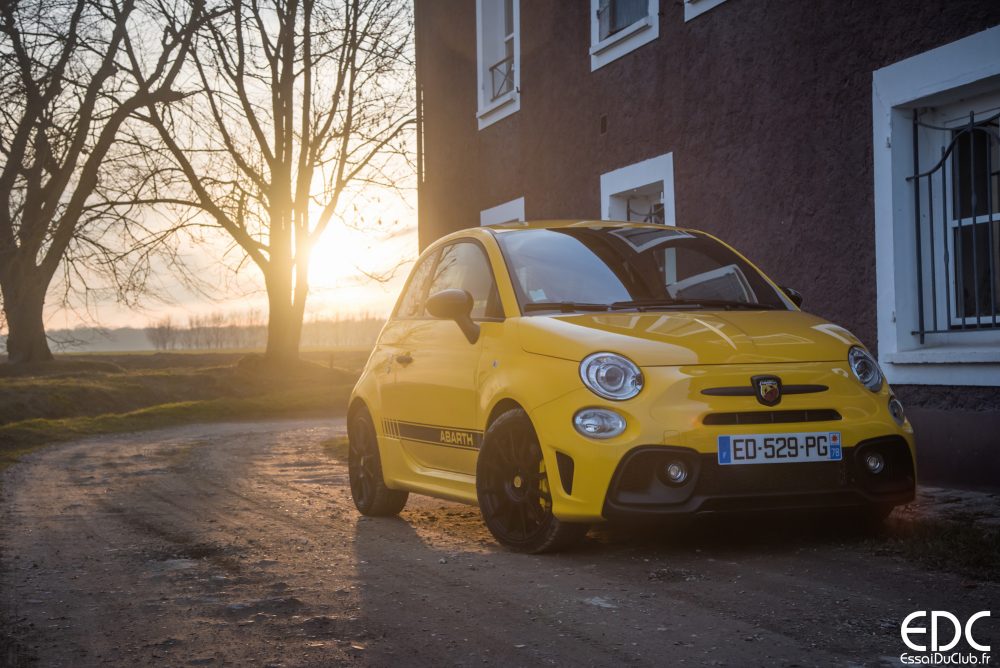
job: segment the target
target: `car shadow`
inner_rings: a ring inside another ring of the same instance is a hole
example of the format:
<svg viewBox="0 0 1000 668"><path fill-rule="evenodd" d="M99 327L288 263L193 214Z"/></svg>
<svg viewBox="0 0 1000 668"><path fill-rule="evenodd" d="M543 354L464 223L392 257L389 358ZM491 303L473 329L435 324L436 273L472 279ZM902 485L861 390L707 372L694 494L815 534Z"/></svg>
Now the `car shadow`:
<svg viewBox="0 0 1000 668"><path fill-rule="evenodd" d="M598 525L591 529L586 543L580 549L588 551L627 549L675 552L689 552L706 549L753 553L759 551L792 551L807 547L862 545L887 536L887 528L862 521L848 514L829 511L786 512L763 512L696 516L690 519L639 523L615 522Z"/></svg>

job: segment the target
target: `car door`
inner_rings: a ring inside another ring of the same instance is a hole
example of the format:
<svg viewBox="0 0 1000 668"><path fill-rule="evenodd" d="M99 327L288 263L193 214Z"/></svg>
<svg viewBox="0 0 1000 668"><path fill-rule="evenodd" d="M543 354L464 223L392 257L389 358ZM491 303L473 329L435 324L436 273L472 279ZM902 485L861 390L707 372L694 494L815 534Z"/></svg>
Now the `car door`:
<svg viewBox="0 0 1000 668"><path fill-rule="evenodd" d="M390 426L408 457L419 466L429 469L474 475L477 455L482 438L478 413L479 365L482 348L481 341L471 343L455 322L431 317L421 303L420 312L399 320L393 333L394 359L394 379L385 403L388 417L393 421ZM461 289L469 292L473 299L472 319L478 321L497 319L501 311L494 279L485 251L476 241L456 241L442 248L425 290L425 298L445 289Z"/></svg>

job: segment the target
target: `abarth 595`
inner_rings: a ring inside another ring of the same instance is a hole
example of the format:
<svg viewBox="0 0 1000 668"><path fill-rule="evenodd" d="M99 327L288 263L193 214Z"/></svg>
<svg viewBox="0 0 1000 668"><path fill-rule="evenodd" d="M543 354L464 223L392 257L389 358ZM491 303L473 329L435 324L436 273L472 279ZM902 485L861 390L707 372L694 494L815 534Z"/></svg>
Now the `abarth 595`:
<svg viewBox="0 0 1000 668"><path fill-rule="evenodd" d="M621 518L655 518L731 511L828 508L876 520L914 497L915 473L913 431L873 356L850 331L799 309L801 295L778 285L735 250L705 232L659 225L598 221L511 223L456 232L435 242L419 257L352 395L348 411L350 484L355 505L366 516L400 513L410 492L478 504L487 527L500 543L516 551L539 552L571 546L594 523Z"/></svg>

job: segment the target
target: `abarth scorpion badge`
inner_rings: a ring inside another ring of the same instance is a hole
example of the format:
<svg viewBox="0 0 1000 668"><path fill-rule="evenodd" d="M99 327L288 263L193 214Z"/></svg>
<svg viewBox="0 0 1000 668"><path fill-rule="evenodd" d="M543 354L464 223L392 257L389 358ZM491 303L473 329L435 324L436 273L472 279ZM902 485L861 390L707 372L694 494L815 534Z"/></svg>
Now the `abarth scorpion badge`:
<svg viewBox="0 0 1000 668"><path fill-rule="evenodd" d="M754 376L751 380L758 402L766 406L773 406L778 404L781 400L781 379L775 376Z"/></svg>

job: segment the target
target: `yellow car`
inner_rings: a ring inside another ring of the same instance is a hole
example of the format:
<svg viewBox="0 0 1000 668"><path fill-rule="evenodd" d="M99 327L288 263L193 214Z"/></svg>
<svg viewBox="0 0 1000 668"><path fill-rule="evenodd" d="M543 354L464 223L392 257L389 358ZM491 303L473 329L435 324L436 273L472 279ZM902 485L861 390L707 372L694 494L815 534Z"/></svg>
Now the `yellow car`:
<svg viewBox="0 0 1000 668"><path fill-rule="evenodd" d="M351 397L348 414L350 483L355 505L364 515L392 515L402 510L410 492L478 504L487 527L500 543L516 551L539 552L564 548L583 536L590 524L616 518L650 518L711 512L830 507L878 518L914 497L915 473L913 431L873 357L850 331L800 310L801 295L774 283L738 252L705 232L659 225L597 221L512 223L466 230L439 239L420 256Z"/></svg>

